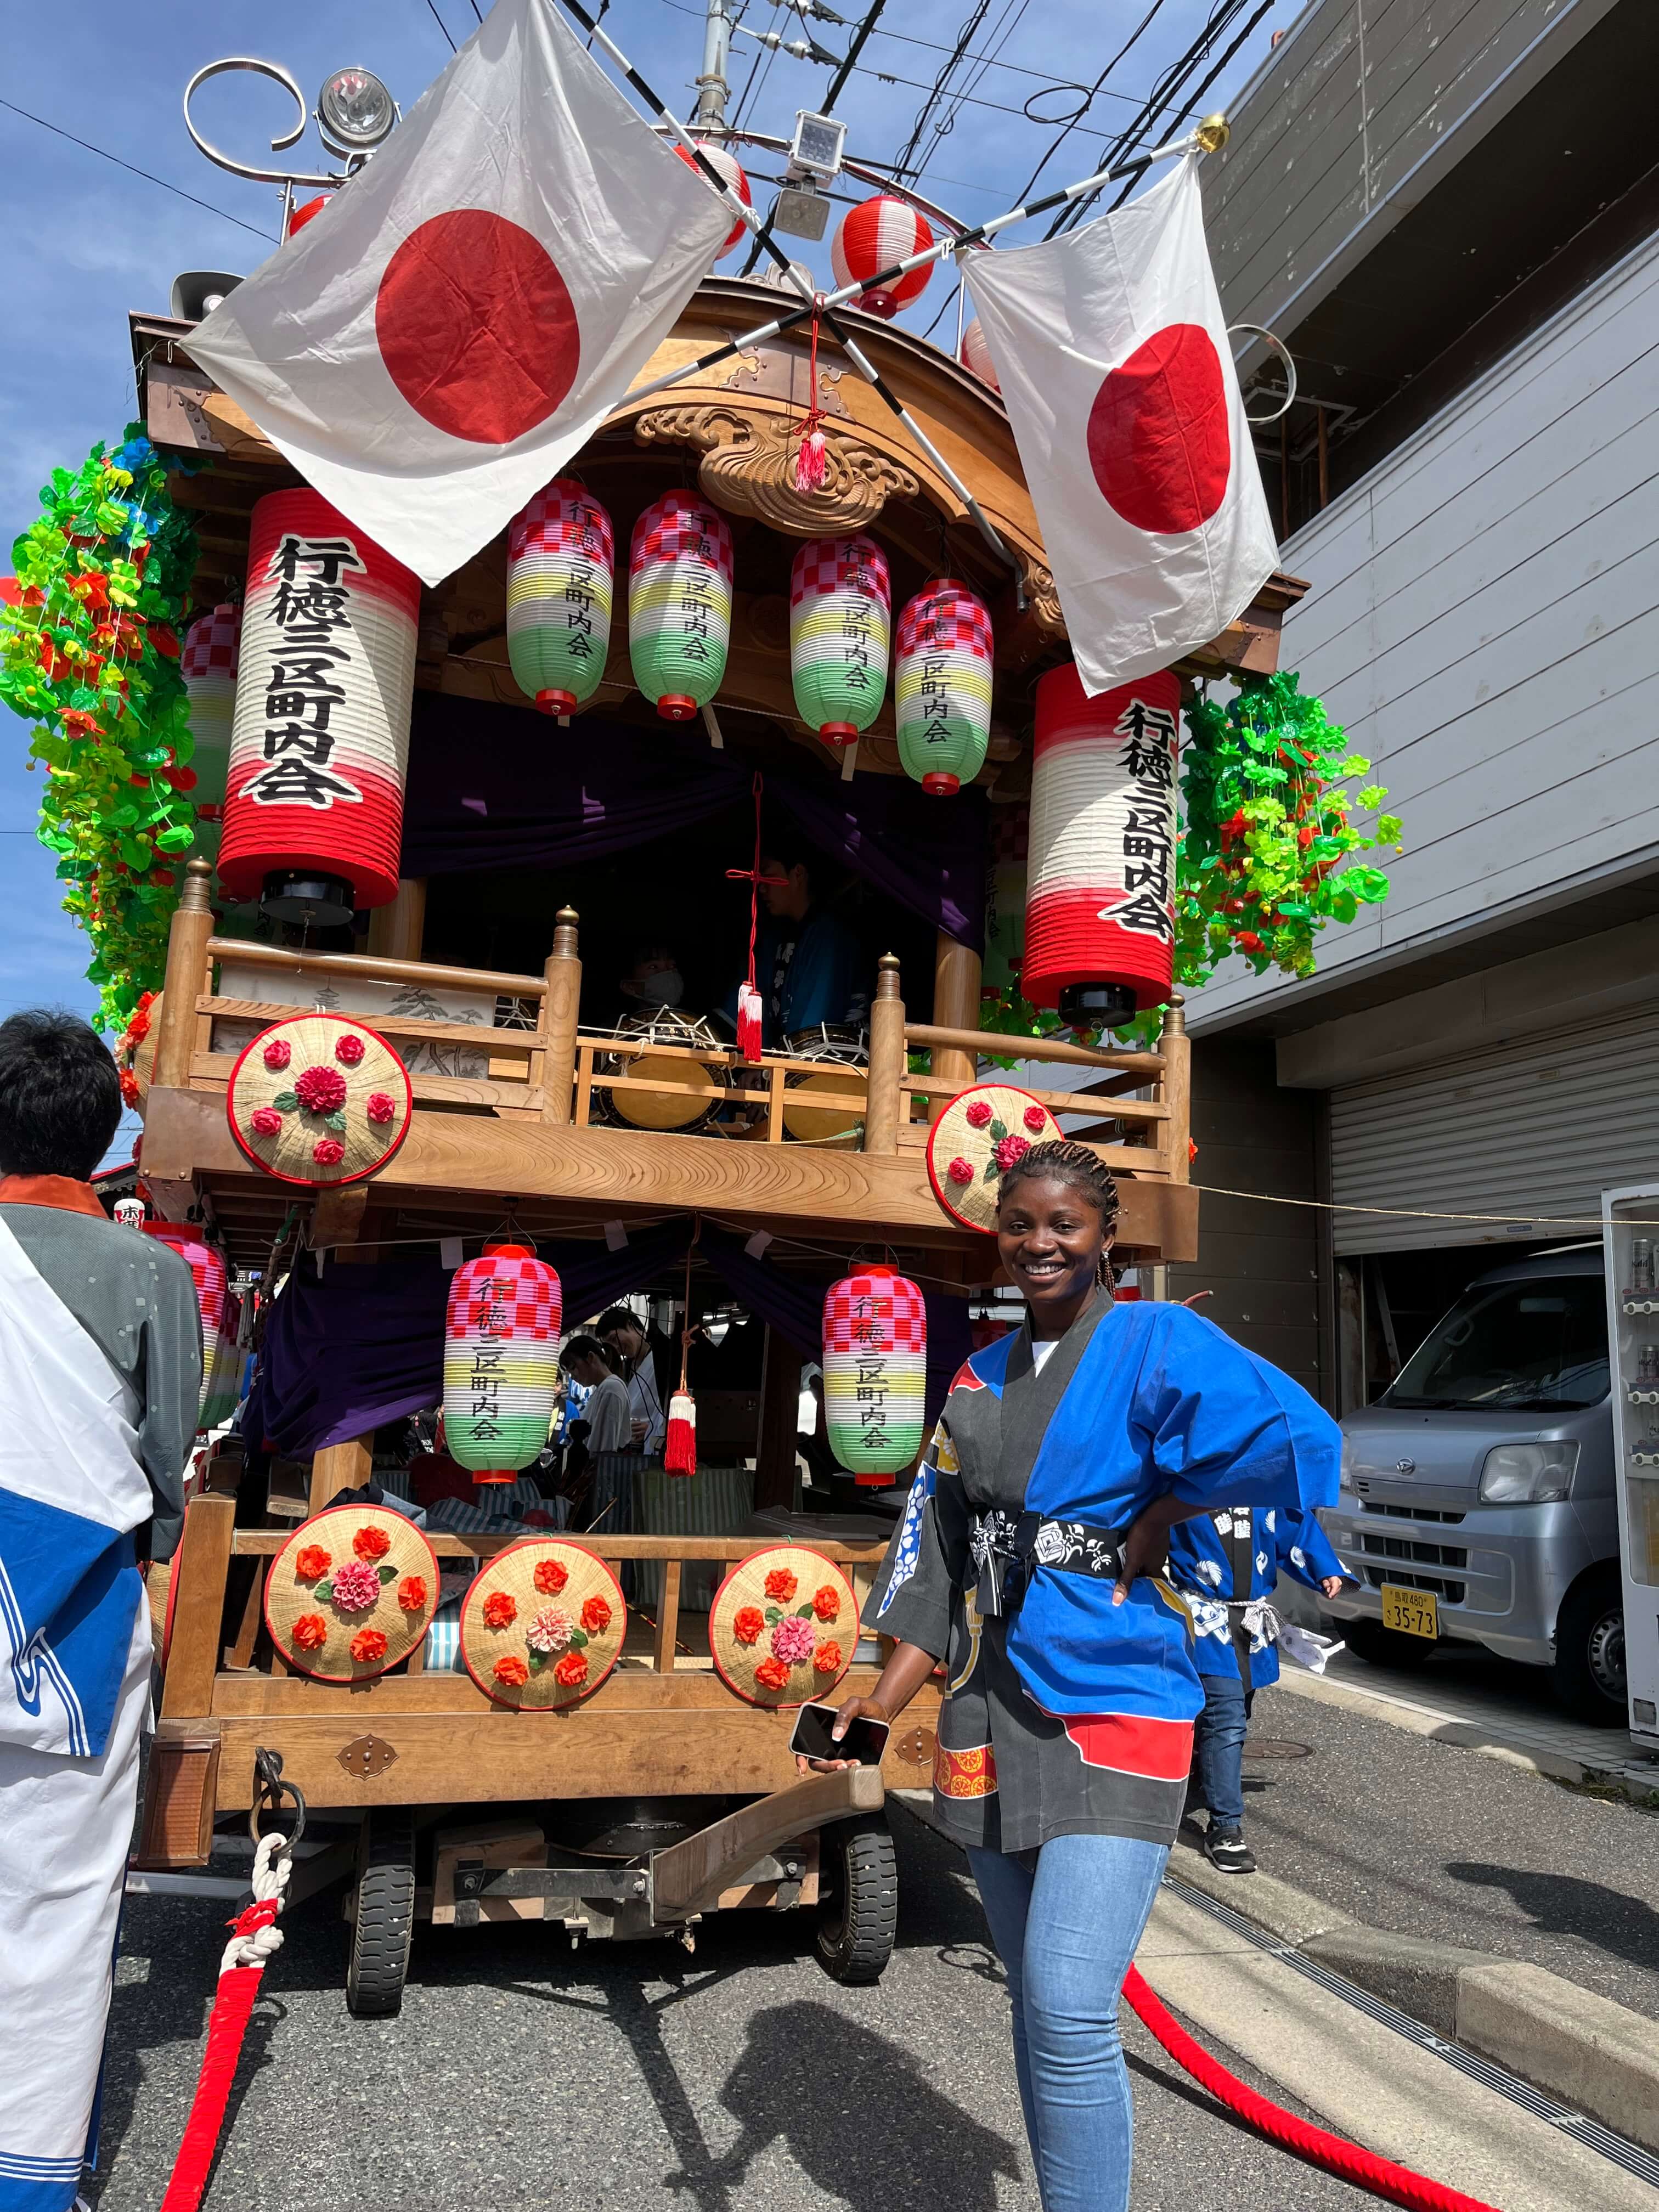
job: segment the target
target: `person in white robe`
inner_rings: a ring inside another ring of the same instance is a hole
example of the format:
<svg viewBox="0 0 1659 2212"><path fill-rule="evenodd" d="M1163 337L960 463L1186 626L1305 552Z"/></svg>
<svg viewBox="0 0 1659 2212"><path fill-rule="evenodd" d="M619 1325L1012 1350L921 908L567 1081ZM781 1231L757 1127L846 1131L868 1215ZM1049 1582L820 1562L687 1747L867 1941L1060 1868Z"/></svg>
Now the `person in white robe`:
<svg viewBox="0 0 1659 2212"><path fill-rule="evenodd" d="M115 1136L122 1102L111 1054L84 1023L67 1014L32 1011L0 1023L0 2212L70 2212L97 2149L93 2137L125 1873L134 1823L142 1735L150 1716L151 1640L139 1560L170 1557L182 1527L184 1470L198 1413L202 1358L199 1311L188 1264L165 1243L108 1220L88 1181Z"/></svg>

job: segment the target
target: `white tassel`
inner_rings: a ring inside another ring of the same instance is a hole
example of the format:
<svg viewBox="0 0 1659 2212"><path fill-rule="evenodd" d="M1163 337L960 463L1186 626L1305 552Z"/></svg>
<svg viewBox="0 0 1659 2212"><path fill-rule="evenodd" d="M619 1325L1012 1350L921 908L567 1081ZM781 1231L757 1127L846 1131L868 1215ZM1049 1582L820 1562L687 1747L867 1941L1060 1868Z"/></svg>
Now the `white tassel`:
<svg viewBox="0 0 1659 2212"><path fill-rule="evenodd" d="M763 1002L758 988L745 981L739 986L738 1002L738 1043L745 1063L757 1066L763 1059Z"/></svg>
<svg viewBox="0 0 1659 2212"><path fill-rule="evenodd" d="M693 1396L687 1391L676 1391L672 1397L668 1411L664 1458L665 1471L672 1475L691 1476L696 1472L696 1408Z"/></svg>

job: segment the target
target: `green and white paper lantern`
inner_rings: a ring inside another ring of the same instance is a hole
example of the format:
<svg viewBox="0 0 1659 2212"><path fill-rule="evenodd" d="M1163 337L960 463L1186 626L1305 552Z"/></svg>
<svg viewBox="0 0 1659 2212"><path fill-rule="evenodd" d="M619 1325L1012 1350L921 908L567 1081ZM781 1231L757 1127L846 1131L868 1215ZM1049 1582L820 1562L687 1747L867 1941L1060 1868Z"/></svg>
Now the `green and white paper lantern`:
<svg viewBox="0 0 1659 2212"><path fill-rule="evenodd" d="M714 699L723 681L729 647L734 564L731 534L725 519L712 507L684 490L666 493L641 514L632 535L629 588L629 652L635 681L665 720L687 720Z"/></svg>
<svg viewBox="0 0 1659 2212"><path fill-rule="evenodd" d="M890 587L885 556L872 539L860 536L810 541L799 547L792 568L789 632L792 678L798 711L823 741L839 747L854 744L878 717L886 689L890 639Z"/></svg>
<svg viewBox="0 0 1659 2212"><path fill-rule="evenodd" d="M508 652L514 678L541 711L566 720L592 697L604 672L610 639L613 595L613 533L610 514L579 483L556 478L515 515L510 528L507 592Z"/></svg>

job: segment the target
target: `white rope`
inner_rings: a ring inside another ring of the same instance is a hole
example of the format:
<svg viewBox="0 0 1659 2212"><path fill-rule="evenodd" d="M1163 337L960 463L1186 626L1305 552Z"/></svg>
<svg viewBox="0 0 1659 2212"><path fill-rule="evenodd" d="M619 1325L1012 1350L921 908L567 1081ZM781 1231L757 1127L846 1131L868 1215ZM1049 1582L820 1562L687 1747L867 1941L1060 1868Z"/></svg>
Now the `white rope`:
<svg viewBox="0 0 1659 2212"><path fill-rule="evenodd" d="M258 1839L251 1879L255 1905L274 1901L279 1909L294 1865L287 1837L272 1832ZM234 1934L222 1957L220 1975L246 1966L263 1967L284 1941L282 1929L273 1924L254 1929L250 1935Z"/></svg>

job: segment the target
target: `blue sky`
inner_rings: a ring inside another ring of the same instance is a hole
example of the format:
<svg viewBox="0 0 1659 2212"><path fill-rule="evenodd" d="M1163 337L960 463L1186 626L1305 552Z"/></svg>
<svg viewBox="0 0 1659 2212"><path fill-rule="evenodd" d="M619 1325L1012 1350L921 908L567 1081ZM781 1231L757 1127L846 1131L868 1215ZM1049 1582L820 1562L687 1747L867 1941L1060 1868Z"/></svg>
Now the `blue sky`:
<svg viewBox="0 0 1659 2212"><path fill-rule="evenodd" d="M191 145L179 113L182 89L194 70L222 55L256 54L289 66L311 96L332 69L355 63L375 70L406 109L444 65L451 51L440 22L459 41L476 26L471 0L340 0L289 14L245 0L156 0L141 13L109 0L82 0L73 8L9 8L3 99L211 204L197 206L0 106L0 191L7 214L1 258L10 337L0 399L0 549L36 513L38 488L54 465L76 465L95 438L116 439L135 405L127 311L166 309L174 274L195 267L250 272L276 241L277 192L216 170ZM1032 97L1038 117L1063 116L1071 102L1057 81L1094 78L1146 15L1151 0L991 0L970 49L1005 64L959 70L954 83L971 94L938 142L927 138L923 191L970 221L1015 202L1056 130L1019 112ZM0 708L0 1014L46 1000L90 1012L84 940L59 910L52 859L33 840L39 779L26 770L26 726ZM894 159L960 27L977 12L977 0L892 0L836 110L849 121L848 152ZM1101 144L1207 18L1211 0L1167 0L1044 175L1040 191L1088 171ZM613 0L605 26L678 112L690 112L702 40L702 9L692 0ZM738 35L733 44L733 110L759 56L742 121L786 136L798 107L820 105L829 73ZM278 88L246 76L215 81L198 96L198 121L227 150L255 162L292 112ZM1278 0L1206 104L1224 104L1299 11L1294 0ZM748 25L798 39L801 19L766 0L749 0ZM904 319L924 331L951 294L942 275ZM848 31L816 21L811 32L828 50L844 52ZM325 167L311 133L285 159ZM828 276L824 247L788 246ZM836 0L840 15L858 18L865 0ZM947 305L939 333L953 332L954 309Z"/></svg>

